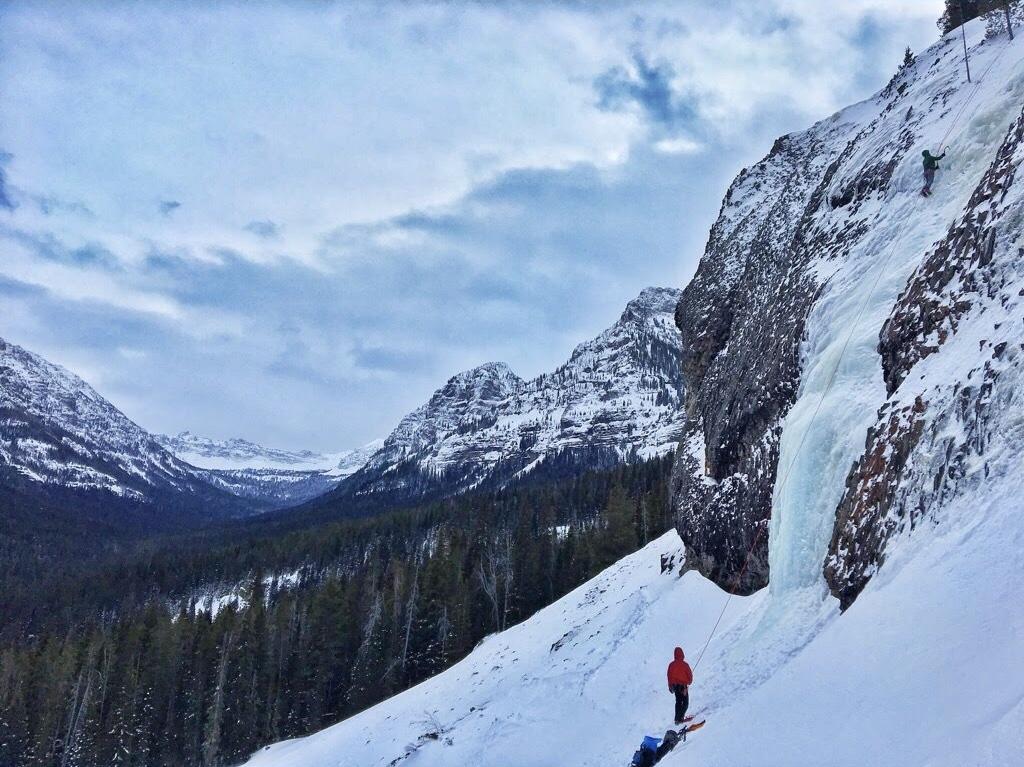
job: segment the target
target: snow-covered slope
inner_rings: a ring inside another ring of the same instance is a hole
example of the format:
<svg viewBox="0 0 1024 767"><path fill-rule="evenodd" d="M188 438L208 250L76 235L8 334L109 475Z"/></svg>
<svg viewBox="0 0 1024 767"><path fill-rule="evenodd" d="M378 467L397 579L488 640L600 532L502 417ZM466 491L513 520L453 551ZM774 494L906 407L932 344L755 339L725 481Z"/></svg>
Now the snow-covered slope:
<svg viewBox="0 0 1024 767"><path fill-rule="evenodd" d="M1024 527L1019 488L1024 472L1024 111L1024 35L986 38L978 20L966 28L977 86L965 84L957 31L923 53L882 92L798 134L780 139L768 158L739 176L725 201L700 269L679 304L689 416L673 482L679 527L524 623L483 642L469 657L441 675L320 733L257 753L252 767L380 765L624 765L644 734L660 735L670 724L671 700L662 675L676 643L700 656L690 699L709 724L662 763L708 767L875 764L991 767L1020 764L1024 748ZM920 198L921 149L950 149L931 199ZM662 557L683 550L690 571L681 577L659 574ZM756 593L727 600L715 582ZM748 549L754 565L737 582Z"/></svg>
<svg viewBox="0 0 1024 767"><path fill-rule="evenodd" d="M801 766L924 765L946 767L1013 765L1024 748L1024 668L1019 659L1024 611L1024 521L1011 494L989 498L913 552L913 560L891 569L891 577L872 582L854 607L841 616L834 599L782 620L769 591L734 599L695 674L690 707L709 723L661 763L669 767ZM249 767L446 767L459 764L526 767L623 767L646 733L660 737L672 724L672 700L663 678L675 644L684 646L693 664L724 603L725 594L695 572L660 574L660 556L681 552L682 544L674 531L631 556L520 625L485 640L466 659L440 675L315 735L270 746L254 755ZM805 631L812 624L819 632L809 639Z"/></svg>
<svg viewBox="0 0 1024 767"><path fill-rule="evenodd" d="M239 504L230 502L230 496L210 484L202 473L165 450L150 434L129 419L76 375L18 346L0 339L0 467L5 468L5 483L50 490L59 489L76 493L104 493L134 503L166 502L178 508L189 507L207 514L228 510L239 511Z"/></svg>
<svg viewBox="0 0 1024 767"><path fill-rule="evenodd" d="M356 449L326 454L308 450L292 451L266 447L243 439L215 440L185 431L175 436L155 435L157 441L180 459L203 470L202 475L209 481L235 495L258 501L274 508L296 505L330 491L343 479L361 468L369 457L383 446L383 440L376 440Z"/></svg>
<svg viewBox="0 0 1024 767"><path fill-rule="evenodd" d="M648 288L628 304L618 322L594 339L578 345L565 365L526 382L501 363L490 363L455 376L425 404L405 417L363 468L342 484L336 494L342 497L383 497L399 501L460 492L483 485L497 485L543 467L553 471L605 466L637 457L647 458L673 451L682 426L681 404L680 341L672 317L680 292L672 289Z"/></svg>

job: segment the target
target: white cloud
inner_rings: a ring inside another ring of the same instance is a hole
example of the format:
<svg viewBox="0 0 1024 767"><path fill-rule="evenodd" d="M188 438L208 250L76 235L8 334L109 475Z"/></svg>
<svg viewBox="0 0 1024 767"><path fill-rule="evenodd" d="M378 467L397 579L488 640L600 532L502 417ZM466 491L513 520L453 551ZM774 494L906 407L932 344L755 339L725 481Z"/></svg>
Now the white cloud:
<svg viewBox="0 0 1024 767"><path fill-rule="evenodd" d="M653 145L656 151L667 154L686 154L698 152L703 148L702 144L692 139L685 137L677 137L664 139L657 141Z"/></svg>
<svg viewBox="0 0 1024 767"><path fill-rule="evenodd" d="M674 66L678 87L700 99L699 112L706 129L742 135L760 109L784 107L822 117L840 106L852 73L862 66L851 32L868 11L884 25L919 23L934 15L936 2L821 2L782 0L774 3L649 3L588 7L378 4L203 6L156 3L107 9L88 3L31 4L7 8L0 41L5 54L0 83L5 96L0 131L0 147L14 153L9 175L24 188L84 203L97 220L72 224L98 238L128 237L200 253L209 245L232 247L261 262L283 255L305 260L327 228L451 202L474 186L510 168L564 168L576 163L619 164L646 131L635 115L597 110L591 82L601 71L627 60L635 45ZM243 230L253 220L277 220L288 234L279 242L255 243ZM171 217L159 213L166 199L183 203ZM132 248L117 248L118 255L132 259Z"/></svg>
<svg viewBox="0 0 1024 767"><path fill-rule="evenodd" d="M93 266L81 266L55 262L40 258L35 251L22 242L0 233L0 249L3 253L3 259L0 263L0 275L26 285L45 290L51 297L74 302L85 302L136 314L150 315L160 321L172 323L180 332L190 337L200 339L216 336L241 336L245 333L247 322L240 314L215 307L191 307L161 291L133 286L131 274Z"/></svg>
<svg viewBox="0 0 1024 767"><path fill-rule="evenodd" d="M0 150L14 155L5 166L9 190L20 206L0 221L19 237L0 239L0 277L45 289L45 299L24 292L10 302L3 333L99 373L146 424L165 430L215 428L297 446L339 448L377 436L455 369L502 357L526 375L549 367L614 317L626 300L648 283L678 284L691 272L724 186L736 170L762 156L777 133L800 128L883 85L908 43L917 50L933 38L941 2L780 0L691 1L602 4L177 4L22 3L5 8L0 43ZM638 52L668 79L677 125L655 124L638 104L601 108L594 81L614 68L634 69ZM24 241L59 242L64 253L95 249L113 263L76 263L43 257ZM181 202L171 215L161 214L161 201ZM429 226L400 221L414 210ZM187 412L197 421L172 423Z"/></svg>

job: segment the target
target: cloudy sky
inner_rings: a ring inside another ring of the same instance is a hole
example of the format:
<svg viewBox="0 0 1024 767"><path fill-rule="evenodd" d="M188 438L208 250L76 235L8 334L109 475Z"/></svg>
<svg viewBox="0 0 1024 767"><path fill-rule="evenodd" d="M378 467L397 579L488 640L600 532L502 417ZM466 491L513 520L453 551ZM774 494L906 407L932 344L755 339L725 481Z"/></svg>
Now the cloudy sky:
<svg viewBox="0 0 1024 767"><path fill-rule="evenodd" d="M342 449L382 435L453 373L492 360L503 360L527 377L565 360L573 346L613 322L626 302L647 285L682 286L692 274L724 191L734 174L766 153L776 135L801 128L884 86L908 45L918 51L934 41L941 0L699 0L658 3L87 3L5 2L0 19L0 336L70 367L147 429L169 432L188 429L215 437L241 436L285 448Z"/></svg>

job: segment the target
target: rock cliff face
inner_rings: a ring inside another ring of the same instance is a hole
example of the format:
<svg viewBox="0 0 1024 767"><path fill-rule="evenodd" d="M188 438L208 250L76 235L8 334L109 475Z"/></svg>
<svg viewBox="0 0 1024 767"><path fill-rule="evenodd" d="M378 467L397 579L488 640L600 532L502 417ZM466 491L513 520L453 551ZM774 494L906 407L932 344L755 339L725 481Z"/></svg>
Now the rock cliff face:
<svg viewBox="0 0 1024 767"><path fill-rule="evenodd" d="M686 389L686 423L673 476L673 498L689 564L726 589L748 594L769 582L771 537L803 535L820 580L823 560L829 585L846 606L885 557L889 539L915 524L969 461L965 440L948 442L950 428L977 435L1003 368L1013 356L1009 334L1020 331L1020 318L989 331L966 363L943 374L943 398L913 382L920 362L949 344L967 318L1007 306L1023 285L1011 272L1023 219L1012 186L1020 164L1019 121L1006 133L1019 112L1024 79L1020 41L985 36L976 24L969 42L975 68L986 75L977 87L962 82L963 63L952 36L939 42L898 73L883 91L802 132L780 138L764 160L741 172L728 191L696 275L684 291L676 311ZM951 148L934 198L918 197L921 150L945 143ZM793 521L819 503L825 511L808 524ZM820 422L833 422L837 431L822 433ZM946 356L967 354L962 342ZM842 413L844 390L849 390L848 413ZM792 519L772 518L785 507Z"/></svg>
<svg viewBox="0 0 1024 767"><path fill-rule="evenodd" d="M508 481L544 471L566 473L670 453L678 441L683 418L681 410L680 339L671 319L680 291L650 287L629 303L617 323L594 339L578 345L565 365L525 382L502 363L490 363L453 377L422 406L405 417L363 468L344 481L326 500L384 501L401 503L456 494L475 488L498 487Z"/></svg>
<svg viewBox="0 0 1024 767"><path fill-rule="evenodd" d="M798 344L819 284L807 270L814 252L804 246L807 210L820 204L822 181L839 150L840 142L828 139L846 127L842 124L779 139L764 161L740 174L727 194L696 276L684 291L676 312L676 322L682 333L683 371L688 390L686 401L687 424L673 477L673 490L679 521L678 527L692 565L719 584L747 593L767 583L767 536L756 532L767 524L779 453L780 419L795 396L799 371ZM759 538L740 582L739 573L755 538Z"/></svg>

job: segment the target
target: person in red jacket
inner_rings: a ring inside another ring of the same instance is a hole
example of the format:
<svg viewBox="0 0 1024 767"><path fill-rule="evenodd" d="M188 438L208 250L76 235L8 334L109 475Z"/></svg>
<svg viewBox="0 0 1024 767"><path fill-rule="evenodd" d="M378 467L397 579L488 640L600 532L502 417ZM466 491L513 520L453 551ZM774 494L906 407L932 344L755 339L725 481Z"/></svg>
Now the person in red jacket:
<svg viewBox="0 0 1024 767"><path fill-rule="evenodd" d="M689 703L688 696L688 687L693 681L692 669L685 660L683 651L681 647L676 647L674 653L674 660L668 665L667 674L669 691L675 695L675 724L683 724Z"/></svg>

